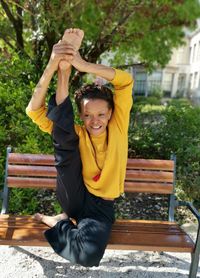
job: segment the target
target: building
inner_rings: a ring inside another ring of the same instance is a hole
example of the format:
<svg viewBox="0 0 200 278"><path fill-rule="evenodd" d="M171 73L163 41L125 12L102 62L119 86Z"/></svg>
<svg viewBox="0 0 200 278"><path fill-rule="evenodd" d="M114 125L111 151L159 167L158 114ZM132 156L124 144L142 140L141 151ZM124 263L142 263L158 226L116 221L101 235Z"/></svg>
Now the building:
<svg viewBox="0 0 200 278"><path fill-rule="evenodd" d="M154 91L159 89L163 91L165 97L188 96L192 98L200 98L200 21L198 21L199 26L195 32L186 35L185 40L185 44L178 48L173 50L173 53L169 62L164 69L159 69L155 71L151 74L147 74L144 68L138 67L133 68L133 72L135 80L134 94L147 96L153 93Z"/></svg>

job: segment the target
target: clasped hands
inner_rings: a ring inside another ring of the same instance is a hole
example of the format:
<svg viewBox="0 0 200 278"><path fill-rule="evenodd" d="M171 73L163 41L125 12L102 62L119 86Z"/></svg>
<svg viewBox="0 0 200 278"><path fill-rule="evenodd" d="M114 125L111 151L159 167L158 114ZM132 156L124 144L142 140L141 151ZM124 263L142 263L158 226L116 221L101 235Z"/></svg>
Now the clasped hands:
<svg viewBox="0 0 200 278"><path fill-rule="evenodd" d="M69 64L74 66L77 70L81 72L85 70L84 69L87 63L85 60L83 60L79 53L79 51L71 44L63 40L61 40L56 44L54 45L52 51L50 59L50 63L56 72L58 70L58 66L60 70L67 70L65 69L69 68Z"/></svg>

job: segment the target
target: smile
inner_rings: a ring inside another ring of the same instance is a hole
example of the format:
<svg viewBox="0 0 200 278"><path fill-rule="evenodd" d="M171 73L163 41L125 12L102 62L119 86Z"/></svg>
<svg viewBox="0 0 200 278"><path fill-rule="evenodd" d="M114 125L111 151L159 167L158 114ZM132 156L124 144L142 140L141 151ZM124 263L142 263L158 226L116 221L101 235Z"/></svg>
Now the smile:
<svg viewBox="0 0 200 278"><path fill-rule="evenodd" d="M98 130L99 128L100 130L101 126L93 126L90 128Z"/></svg>

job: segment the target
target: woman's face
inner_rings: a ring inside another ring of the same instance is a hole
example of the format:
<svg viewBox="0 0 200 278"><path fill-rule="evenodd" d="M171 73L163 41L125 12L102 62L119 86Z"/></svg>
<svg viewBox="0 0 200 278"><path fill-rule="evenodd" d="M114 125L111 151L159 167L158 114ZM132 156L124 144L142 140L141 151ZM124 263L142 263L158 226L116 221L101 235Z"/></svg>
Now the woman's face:
<svg viewBox="0 0 200 278"><path fill-rule="evenodd" d="M105 100L99 99L83 99L81 103L81 111L80 118L82 119L87 130L91 135L97 136L101 134L105 131L112 114L112 110L113 109L109 108L108 104Z"/></svg>

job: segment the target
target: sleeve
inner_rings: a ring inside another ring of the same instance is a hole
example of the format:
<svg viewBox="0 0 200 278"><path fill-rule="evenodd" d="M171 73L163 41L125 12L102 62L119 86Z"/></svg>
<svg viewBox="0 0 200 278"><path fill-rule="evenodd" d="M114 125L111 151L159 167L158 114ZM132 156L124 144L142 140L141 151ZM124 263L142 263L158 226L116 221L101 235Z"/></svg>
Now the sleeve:
<svg viewBox="0 0 200 278"><path fill-rule="evenodd" d="M32 120L36 125L38 125L41 130L50 134L51 134L53 126L53 122L49 119L48 120L47 113L47 107L45 106L43 106L37 110L32 111L27 108L26 109L26 113Z"/></svg>
<svg viewBox="0 0 200 278"><path fill-rule="evenodd" d="M114 80L110 81L114 86L114 111L112 117L117 123L118 126L122 133L123 132L127 132L128 130L130 111L133 103L132 92L133 84L133 80L132 75L124 71L116 69L114 69L115 71L115 75Z"/></svg>

